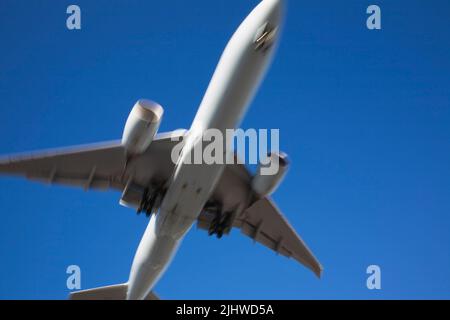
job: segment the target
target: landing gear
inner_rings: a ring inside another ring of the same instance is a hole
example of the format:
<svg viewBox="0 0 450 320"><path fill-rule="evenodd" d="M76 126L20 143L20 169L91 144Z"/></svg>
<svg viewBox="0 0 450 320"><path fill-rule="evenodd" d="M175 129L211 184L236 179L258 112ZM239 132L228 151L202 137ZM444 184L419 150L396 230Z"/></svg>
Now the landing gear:
<svg viewBox="0 0 450 320"><path fill-rule="evenodd" d="M216 203L206 203L205 210L214 215L214 217L210 224L207 234L211 236L215 234L219 239L229 230L230 226L230 222L232 214L231 212L222 212L222 206Z"/></svg>
<svg viewBox="0 0 450 320"><path fill-rule="evenodd" d="M139 207L138 207L137 212L138 216L140 213L145 212L146 216L149 217L154 213L156 213L160 206L162 201L163 196L165 192L164 191L161 187L156 187L158 188L153 188L151 192L149 189L150 188L146 188L142 197L142 200Z"/></svg>

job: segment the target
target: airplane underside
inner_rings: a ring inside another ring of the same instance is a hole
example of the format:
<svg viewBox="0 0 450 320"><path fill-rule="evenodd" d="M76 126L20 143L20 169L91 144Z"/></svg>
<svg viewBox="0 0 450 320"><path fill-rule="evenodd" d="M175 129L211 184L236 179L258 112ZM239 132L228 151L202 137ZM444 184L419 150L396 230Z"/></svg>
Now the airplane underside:
<svg viewBox="0 0 450 320"><path fill-rule="evenodd" d="M139 100L132 109L125 124L122 140L61 150L54 150L28 155L11 156L0 160L0 173L23 177L40 182L73 186L85 189L116 190L121 192L120 204L135 209L138 214L144 213L150 219L134 257L128 281L123 284L71 293L71 299L146 299L156 297L151 291L169 265L181 242L194 223L211 236L221 238L235 228L240 229L243 234L283 256L295 259L321 277L322 266L270 198L285 176L288 166L286 154L271 151L267 156L269 160L279 165L279 170L271 175L262 175L261 162L255 174L251 173L242 163L190 165L187 160L207 130L216 129L223 133L228 129L238 128L246 111L256 92L271 61L279 37L283 6L283 0L263 0L248 16L233 35L223 53L189 131L157 134L164 111L161 105L149 100ZM174 159L172 152L182 142L181 154Z"/></svg>

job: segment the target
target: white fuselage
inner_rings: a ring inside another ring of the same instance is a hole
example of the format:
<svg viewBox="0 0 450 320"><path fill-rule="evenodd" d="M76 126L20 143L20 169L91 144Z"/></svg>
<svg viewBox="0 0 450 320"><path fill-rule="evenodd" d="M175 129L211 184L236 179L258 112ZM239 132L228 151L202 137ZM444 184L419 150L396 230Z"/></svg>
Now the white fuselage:
<svg viewBox="0 0 450 320"><path fill-rule="evenodd" d="M186 138L186 142L158 213L152 216L136 252L129 277L127 299L143 299L152 289L169 264L181 241L196 220L214 188L224 169L224 165L217 164L207 165L192 165L184 163L186 158L191 156L196 144L201 143L204 131L211 128L218 129L224 133L226 129L233 129L239 126L249 104L254 95L271 60L274 46L258 47L256 41L262 36L266 26L279 31L282 15L282 0L263 0L244 21L227 44ZM276 43L276 33L270 41Z"/></svg>

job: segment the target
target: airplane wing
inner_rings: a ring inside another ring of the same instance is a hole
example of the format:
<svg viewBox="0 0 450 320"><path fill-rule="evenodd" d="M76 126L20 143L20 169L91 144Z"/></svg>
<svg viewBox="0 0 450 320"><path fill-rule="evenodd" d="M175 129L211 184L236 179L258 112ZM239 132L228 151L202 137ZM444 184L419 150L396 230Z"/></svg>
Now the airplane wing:
<svg viewBox="0 0 450 320"><path fill-rule="evenodd" d="M171 159L171 150L178 142L174 137L179 139L184 136L185 130L177 133L173 132L158 134L144 153L127 162L125 151L120 142L116 141L22 155L11 156L0 159L0 174L25 177L39 182L80 187L86 189L113 189L124 192L125 204L138 209L147 186L164 184L173 172L174 165ZM232 227L238 228L247 236L282 255L293 258L307 267L320 276L322 267L303 241L269 198L257 198L251 188L251 175L244 165L227 165L227 167L211 197L212 202L220 202L223 210L230 213L227 218L228 226L224 233L228 233ZM205 209L198 218L198 227L210 230L215 215ZM131 180L133 188L128 188Z"/></svg>
<svg viewBox="0 0 450 320"><path fill-rule="evenodd" d="M260 198L255 195L251 187L251 174L244 165L236 164L227 166L212 196L212 202L221 204L223 212L230 212L232 213L228 220L228 227L225 227L223 234L228 234L232 228L236 228L240 229L242 233L257 242L273 250L278 254L294 259L302 264L314 272L319 277L321 276L323 269L320 263L311 251L270 198L266 197ZM217 211L205 210L199 216L197 224L198 228L208 230L210 235L214 233L211 228L217 218Z"/></svg>
<svg viewBox="0 0 450 320"><path fill-rule="evenodd" d="M241 232L256 241L284 256L293 258L313 271L319 277L321 276L323 269L321 265L302 239L297 233L275 205L272 200L266 197L258 200L249 207L242 216L237 218L234 223L234 227L240 228Z"/></svg>
<svg viewBox="0 0 450 320"><path fill-rule="evenodd" d="M178 133L168 133L158 134L147 150L143 154L127 163L125 151L119 141L101 143L55 150L43 151L37 153L11 156L0 159L0 174L25 177L29 179L50 184L60 184L81 187L85 189L112 189L123 190L130 178L133 177L133 182L143 186L149 185L154 181L165 180L171 173L174 165L170 158L172 148L177 142L171 139L176 136L182 137L184 132Z"/></svg>

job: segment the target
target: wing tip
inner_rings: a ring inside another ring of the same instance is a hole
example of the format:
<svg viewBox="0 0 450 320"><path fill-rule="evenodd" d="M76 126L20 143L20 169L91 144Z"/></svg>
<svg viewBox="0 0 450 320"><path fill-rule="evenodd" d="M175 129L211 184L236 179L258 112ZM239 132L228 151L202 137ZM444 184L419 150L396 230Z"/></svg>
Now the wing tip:
<svg viewBox="0 0 450 320"><path fill-rule="evenodd" d="M314 270L313 271L319 280L320 279L322 278L324 269L323 269L322 265L319 264L318 268L317 268Z"/></svg>

